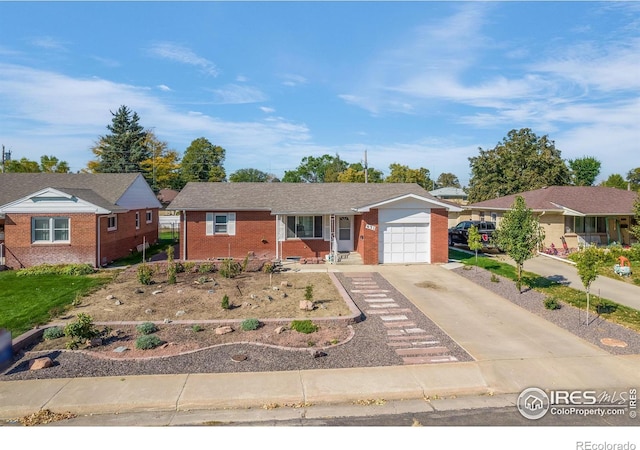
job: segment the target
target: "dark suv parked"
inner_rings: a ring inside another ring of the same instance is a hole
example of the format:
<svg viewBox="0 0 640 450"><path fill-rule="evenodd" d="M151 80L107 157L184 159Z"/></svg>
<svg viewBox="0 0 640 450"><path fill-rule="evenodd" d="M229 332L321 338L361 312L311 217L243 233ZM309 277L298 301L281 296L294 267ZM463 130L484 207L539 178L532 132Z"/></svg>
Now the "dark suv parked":
<svg viewBox="0 0 640 450"><path fill-rule="evenodd" d="M461 244L468 245L468 233L471 226L475 226L480 234L482 242L484 246L491 246L491 238L495 230L495 223L491 222L471 221L463 221L448 230L448 236L449 246L452 246L456 244Z"/></svg>

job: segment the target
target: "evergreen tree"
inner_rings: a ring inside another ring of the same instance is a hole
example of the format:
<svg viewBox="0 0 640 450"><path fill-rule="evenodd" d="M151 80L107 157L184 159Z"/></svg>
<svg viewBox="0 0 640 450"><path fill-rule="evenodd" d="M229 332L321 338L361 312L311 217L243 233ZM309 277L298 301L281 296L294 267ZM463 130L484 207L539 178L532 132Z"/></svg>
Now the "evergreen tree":
<svg viewBox="0 0 640 450"><path fill-rule="evenodd" d="M112 123L106 127L111 133L101 137L92 150L94 154L98 157L97 161L89 163L89 167L93 172L102 173L121 173L142 172L141 163L152 156L145 143L147 133L139 123L139 117L136 112L132 112L129 108L123 105L113 115Z"/></svg>

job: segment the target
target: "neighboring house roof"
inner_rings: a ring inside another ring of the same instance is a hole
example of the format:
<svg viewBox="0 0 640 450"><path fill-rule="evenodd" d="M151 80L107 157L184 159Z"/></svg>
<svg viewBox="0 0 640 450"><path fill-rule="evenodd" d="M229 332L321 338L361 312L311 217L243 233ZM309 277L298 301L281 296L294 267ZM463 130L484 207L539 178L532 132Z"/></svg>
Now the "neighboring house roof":
<svg viewBox="0 0 640 450"><path fill-rule="evenodd" d="M0 208L30 196L50 189L78 198L106 210L114 212L127 210L127 206L121 204L123 198L132 187L142 181L146 184L141 174L136 173L116 174L68 174L46 173L5 173L0 175ZM150 196L157 204L153 204L146 200L141 200L149 207L156 207L160 206L149 187Z"/></svg>
<svg viewBox="0 0 640 450"><path fill-rule="evenodd" d="M450 187L446 187L430 191L430 194L438 198L460 198L465 199L469 196L464 190L460 188Z"/></svg>
<svg viewBox="0 0 640 450"><path fill-rule="evenodd" d="M535 211L554 211L563 212L569 215L632 215L634 202L638 197L638 192L605 187L565 186L552 186L549 187L507 196L467 205L465 209L507 210L511 208L517 195L523 196L527 207Z"/></svg>
<svg viewBox="0 0 640 450"><path fill-rule="evenodd" d="M256 210L269 211L273 214L349 214L359 209L364 211L373 206L407 197L419 198L444 208L451 209L457 207L438 200L417 184L400 183L208 183L188 183L166 209L173 210L215 210L219 211Z"/></svg>
<svg viewBox="0 0 640 450"><path fill-rule="evenodd" d="M163 203L169 203L175 199L175 198L178 193L178 191L172 189L164 188L159 191L157 196L158 200L162 202Z"/></svg>

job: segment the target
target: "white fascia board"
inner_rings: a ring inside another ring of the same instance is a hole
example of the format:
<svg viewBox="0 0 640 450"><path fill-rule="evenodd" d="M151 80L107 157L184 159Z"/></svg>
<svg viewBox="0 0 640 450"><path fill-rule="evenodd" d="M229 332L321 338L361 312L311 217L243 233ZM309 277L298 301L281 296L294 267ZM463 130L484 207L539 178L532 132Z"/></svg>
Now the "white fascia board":
<svg viewBox="0 0 640 450"><path fill-rule="evenodd" d="M413 199L425 202L438 207L444 208L452 212L460 212L464 210L459 207L446 203L416 195L417 194L406 194L404 195L373 204L357 208L354 208L355 211L360 212L369 212L372 208L376 208L399 201L407 199Z"/></svg>
<svg viewBox="0 0 640 450"><path fill-rule="evenodd" d="M587 215L583 213L582 213L552 202L553 205L557 207L561 210L563 215L568 216L579 216L583 217Z"/></svg>
<svg viewBox="0 0 640 450"><path fill-rule="evenodd" d="M0 213L43 213L50 214L73 213L85 213L108 214L113 212L64 192L51 188L46 188L22 198L4 205L0 207Z"/></svg>

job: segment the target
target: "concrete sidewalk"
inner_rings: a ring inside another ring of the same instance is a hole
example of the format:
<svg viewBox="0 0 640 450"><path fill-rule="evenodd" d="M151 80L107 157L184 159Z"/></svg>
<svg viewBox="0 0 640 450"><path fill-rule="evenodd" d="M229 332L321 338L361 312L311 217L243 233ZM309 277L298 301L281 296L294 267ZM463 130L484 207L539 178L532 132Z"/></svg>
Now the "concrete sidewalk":
<svg viewBox="0 0 640 450"><path fill-rule="evenodd" d="M387 266L330 266L331 270L358 271L378 271L402 293L474 357L476 361L424 365L258 373L195 374L15 381L0 382L0 419L11 419L45 409L57 412L69 411L79 414L108 414L150 411L184 411L207 410L234 411L240 418L247 414L248 408L257 409L288 405L293 408L312 404L332 410L331 405L345 404L372 399L413 400L456 397L472 403L497 395L512 402L523 389L534 386L544 389L587 389L621 391L637 386L640 369L640 356L614 356L584 341L441 266L433 265L391 265ZM425 280L437 284L439 289L426 288Z"/></svg>

